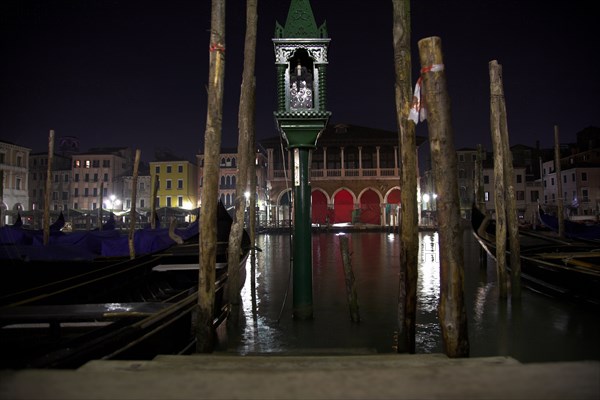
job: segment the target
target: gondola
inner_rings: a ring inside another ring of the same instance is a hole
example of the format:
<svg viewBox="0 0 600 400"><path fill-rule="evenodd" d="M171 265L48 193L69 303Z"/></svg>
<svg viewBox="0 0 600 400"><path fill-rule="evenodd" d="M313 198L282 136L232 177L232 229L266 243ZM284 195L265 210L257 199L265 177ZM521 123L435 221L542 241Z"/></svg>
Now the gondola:
<svg viewBox="0 0 600 400"><path fill-rule="evenodd" d="M541 233L525 229L519 229L519 236L521 267L521 281L525 287L543 294L594 307L600 307L600 247L590 243L571 240L564 240ZM472 211L472 225L473 235L487 253L495 259L496 255L496 249L495 222L488 216L484 214L474 205ZM506 239L507 255L510 255L510 242ZM507 256L507 269L510 270L509 256Z"/></svg>
<svg viewBox="0 0 600 400"><path fill-rule="evenodd" d="M76 368L93 359L150 359L159 354L186 354L194 351L194 314L198 298L198 241L172 247L167 251L123 261L22 290L1 294L0 302L0 368ZM228 275L227 262L227 240L232 221L229 217L219 216L215 303L213 326L216 330L227 316L228 304L225 289ZM245 267L250 248L250 238L244 230L240 252L240 283L244 284L246 271Z"/></svg>
<svg viewBox="0 0 600 400"><path fill-rule="evenodd" d="M564 223L565 236L573 239L589 241L597 243L600 247L600 224L596 223L576 222L565 218ZM542 225L556 232L559 230L559 223L557 217L546 213L541 206L538 206L539 216Z"/></svg>
<svg viewBox="0 0 600 400"><path fill-rule="evenodd" d="M44 230L35 230L24 228L19 217L14 225L0 227L0 259L5 264L21 265L27 263L53 263L58 264L89 262L94 261L101 263L113 262L120 257L125 258L130 256L129 234L115 229L114 215L99 229L84 231L65 232L61 230L65 223L62 211L56 221L50 226L47 243L44 243ZM135 231L133 237L135 255L142 255L156 253L167 249L173 245L194 239L198 234L198 217L194 222L183 228L178 228L173 225L168 227L146 227Z"/></svg>

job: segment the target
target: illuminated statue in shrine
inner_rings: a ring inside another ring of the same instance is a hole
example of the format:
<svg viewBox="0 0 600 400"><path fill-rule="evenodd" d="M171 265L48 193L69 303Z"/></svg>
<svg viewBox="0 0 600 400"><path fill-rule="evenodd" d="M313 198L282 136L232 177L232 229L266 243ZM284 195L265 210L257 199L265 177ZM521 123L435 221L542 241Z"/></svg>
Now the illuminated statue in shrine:
<svg viewBox="0 0 600 400"><path fill-rule="evenodd" d="M313 108L313 82L312 75L308 72L306 67L302 66L299 61L294 71L290 75L290 107L296 109L308 109Z"/></svg>

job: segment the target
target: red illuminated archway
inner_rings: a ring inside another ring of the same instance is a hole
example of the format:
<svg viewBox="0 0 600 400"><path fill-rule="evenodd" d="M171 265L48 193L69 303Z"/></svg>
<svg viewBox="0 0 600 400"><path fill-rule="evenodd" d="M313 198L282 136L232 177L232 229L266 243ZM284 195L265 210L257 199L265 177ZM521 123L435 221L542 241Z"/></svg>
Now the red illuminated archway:
<svg viewBox="0 0 600 400"><path fill-rule="evenodd" d="M316 190L311 192L312 210L312 224L327 224L327 199L325 194L319 190Z"/></svg>
<svg viewBox="0 0 600 400"><path fill-rule="evenodd" d="M380 199L378 194L372 189L368 189L361 195L360 200L360 206L361 210L360 217L360 222L368 224L374 224L378 225L381 223L380 210Z"/></svg>
<svg viewBox="0 0 600 400"><path fill-rule="evenodd" d="M334 219L333 223L344 223L352 221L352 213L354 205L353 197L351 193L347 190L343 189L336 193L334 197Z"/></svg>

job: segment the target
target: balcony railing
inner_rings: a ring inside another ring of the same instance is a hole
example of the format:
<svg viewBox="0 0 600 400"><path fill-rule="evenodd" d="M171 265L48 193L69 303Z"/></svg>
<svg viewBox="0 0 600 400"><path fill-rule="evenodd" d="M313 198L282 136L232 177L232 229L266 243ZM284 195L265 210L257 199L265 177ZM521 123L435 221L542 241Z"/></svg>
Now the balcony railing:
<svg viewBox="0 0 600 400"><path fill-rule="evenodd" d="M362 169L311 169L310 172L311 179L316 180L334 180L342 177L357 178L371 178L375 177L386 178L394 178L399 176L399 171L394 168L364 168ZM284 170L273 170L273 180L282 180L286 178L286 174ZM287 171L287 178L291 180L291 172Z"/></svg>

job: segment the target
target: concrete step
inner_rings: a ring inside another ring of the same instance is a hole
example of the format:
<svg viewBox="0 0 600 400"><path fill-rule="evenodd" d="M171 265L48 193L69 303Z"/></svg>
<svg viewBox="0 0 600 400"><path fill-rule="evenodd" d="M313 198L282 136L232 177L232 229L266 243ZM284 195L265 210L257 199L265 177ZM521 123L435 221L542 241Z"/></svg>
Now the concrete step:
<svg viewBox="0 0 600 400"><path fill-rule="evenodd" d="M272 370L276 371L302 369L320 370L382 368L399 369L421 367L451 367L474 366L507 365L519 364L518 360L508 357L461 358L450 358L443 354L375 354L371 353L359 354L347 351L327 350L313 351L314 355L303 351L295 352L258 354L241 356L237 354L221 353L184 356L160 355L153 360L145 361L98 360L89 362L82 366L79 370L102 371L117 370L126 371L161 370L183 369L187 371L205 370L224 371Z"/></svg>
<svg viewBox="0 0 600 400"><path fill-rule="evenodd" d="M230 354L221 354L182 356L160 356L151 361L125 360L121 361L103 360L92 361L76 370L36 370L0 371L0 399L156 399L442 399L600 399L600 361L523 364L509 357L495 357L452 359L440 354L397 355L356 354L342 355L333 353L323 355L275 354L241 356Z"/></svg>

